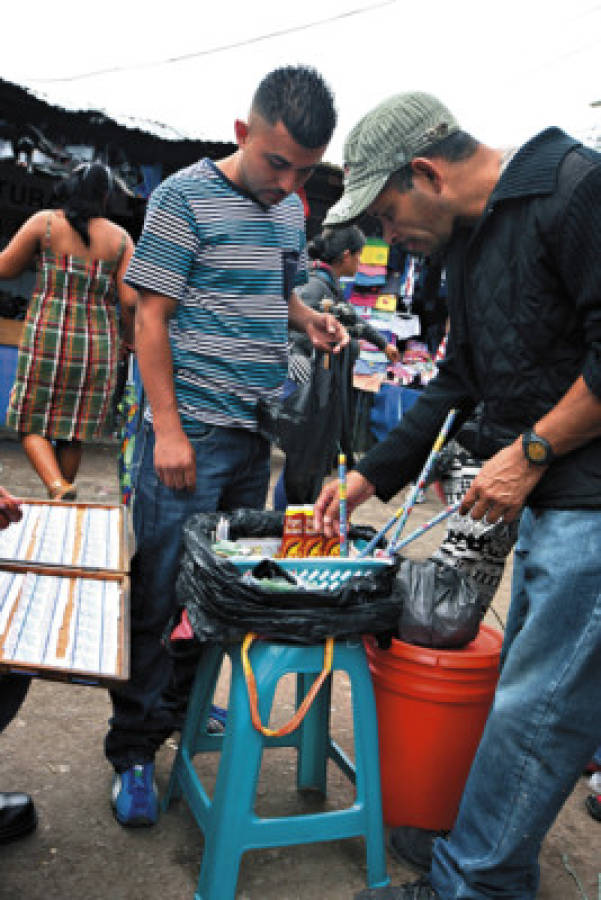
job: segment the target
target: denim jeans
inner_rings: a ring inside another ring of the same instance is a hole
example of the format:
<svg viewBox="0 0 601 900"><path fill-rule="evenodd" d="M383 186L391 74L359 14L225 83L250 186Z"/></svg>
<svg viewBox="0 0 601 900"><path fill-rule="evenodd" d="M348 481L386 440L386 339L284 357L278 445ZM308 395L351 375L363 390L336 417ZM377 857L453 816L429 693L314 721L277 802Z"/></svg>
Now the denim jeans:
<svg viewBox="0 0 601 900"><path fill-rule="evenodd" d="M161 638L168 621L177 608L175 585L181 548L182 526L194 513L241 508L264 508L269 480L269 443L258 434L247 430L206 425L190 439L196 454L196 484L194 492L170 489L158 478L154 466L154 431L146 422L136 445L136 467L133 515L136 551L132 561L131 584L131 677L128 683L111 691L113 715L105 743L106 755L118 772L128 768L134 763L151 760L160 745L174 728L173 709L163 701L163 694L172 679L172 660L161 644Z"/></svg>
<svg viewBox="0 0 601 900"><path fill-rule="evenodd" d="M501 659L501 673L492 708L464 790L456 823L448 839L435 841L431 881L442 900L497 898L528 900L536 896L539 879L538 857L541 843L599 742L601 666L601 510L528 510L523 512L514 559L512 598Z"/></svg>

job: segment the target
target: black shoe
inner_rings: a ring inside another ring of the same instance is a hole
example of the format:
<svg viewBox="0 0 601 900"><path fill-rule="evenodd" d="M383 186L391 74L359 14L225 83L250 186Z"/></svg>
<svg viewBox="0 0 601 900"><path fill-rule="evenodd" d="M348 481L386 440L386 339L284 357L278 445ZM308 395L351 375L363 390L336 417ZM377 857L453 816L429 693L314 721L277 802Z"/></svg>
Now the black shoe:
<svg viewBox="0 0 601 900"><path fill-rule="evenodd" d="M35 807L30 796L23 793L0 793L0 845L15 840L26 835L35 829L37 822Z"/></svg>
<svg viewBox="0 0 601 900"><path fill-rule="evenodd" d="M389 848L400 863L409 865L419 872L428 873L431 867L434 841L439 837L444 837L448 836L448 831L437 831L408 826L401 826L391 830L389 838Z"/></svg>
<svg viewBox="0 0 601 900"><path fill-rule="evenodd" d="M366 889L356 894L354 900L439 900L439 894L432 888L428 878L420 878L419 880L411 883L406 883L396 887L387 887L376 889Z"/></svg>

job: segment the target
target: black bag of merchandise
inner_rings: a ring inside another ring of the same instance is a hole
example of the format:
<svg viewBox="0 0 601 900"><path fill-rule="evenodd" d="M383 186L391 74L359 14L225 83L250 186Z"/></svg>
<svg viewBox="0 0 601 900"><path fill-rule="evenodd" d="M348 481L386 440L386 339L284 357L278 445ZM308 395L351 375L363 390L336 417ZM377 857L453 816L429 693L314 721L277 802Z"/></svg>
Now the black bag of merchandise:
<svg viewBox="0 0 601 900"><path fill-rule="evenodd" d="M395 635L405 642L440 649L455 649L463 647L475 638L478 632L482 615L477 588L471 580L458 570L435 559L422 560L403 559L395 578L394 592L398 595L400 612Z"/></svg>
<svg viewBox="0 0 601 900"><path fill-rule="evenodd" d="M292 472L322 477L329 474L338 448L346 453L349 467L353 467L352 444L352 431L354 411L352 389L352 356L350 347L346 347L338 354L313 353L311 364L311 378L307 383L299 384L296 390L283 401L268 402L260 400L257 405L256 414L260 432L271 442L276 444L286 455L286 467Z"/></svg>
<svg viewBox="0 0 601 900"><path fill-rule="evenodd" d="M200 514L189 518L183 529L184 549L176 585L177 596L188 617L197 642L224 642L240 640L250 631L268 638L300 644L318 643L329 637L342 638L394 629L400 613L401 594L392 590L398 561L366 575L355 576L334 590L303 589L290 583L290 575L274 560L263 560L253 572L254 579L249 583L229 560L215 555L209 543L221 514ZM281 536L284 514L249 510L239 510L228 514L230 539ZM375 533L372 528L350 525L349 539L370 539ZM279 590L267 585L263 587L258 579L266 576L281 578L284 589Z"/></svg>

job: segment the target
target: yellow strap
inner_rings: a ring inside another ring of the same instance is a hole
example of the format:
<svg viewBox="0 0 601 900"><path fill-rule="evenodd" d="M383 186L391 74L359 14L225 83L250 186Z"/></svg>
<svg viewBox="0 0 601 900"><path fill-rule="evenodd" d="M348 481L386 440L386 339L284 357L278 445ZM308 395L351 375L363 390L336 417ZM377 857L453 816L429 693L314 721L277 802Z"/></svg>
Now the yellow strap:
<svg viewBox="0 0 601 900"><path fill-rule="evenodd" d="M248 654L251 644L258 636L254 633L248 633L243 640L241 651L242 665L248 691L252 725L266 737L278 737L287 735L296 729L300 725L311 706L319 690L332 670L334 643L332 636L326 639L324 650L324 661L323 668L298 708L288 723L275 730L262 725L258 709L258 701L256 681L251 666Z"/></svg>

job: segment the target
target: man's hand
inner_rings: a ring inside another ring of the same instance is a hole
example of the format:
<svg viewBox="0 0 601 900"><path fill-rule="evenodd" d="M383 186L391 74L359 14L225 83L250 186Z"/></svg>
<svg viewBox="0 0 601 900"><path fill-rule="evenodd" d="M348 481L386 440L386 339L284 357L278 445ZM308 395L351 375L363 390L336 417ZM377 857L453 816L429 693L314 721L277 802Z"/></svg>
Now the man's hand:
<svg viewBox="0 0 601 900"><path fill-rule="evenodd" d="M182 429L169 432L156 434L154 457L155 469L159 477L167 487L177 490L186 490L193 491L196 483L196 465L194 448Z"/></svg>
<svg viewBox="0 0 601 900"><path fill-rule="evenodd" d="M394 344L388 343L383 351L390 362L395 363L400 362L401 356L399 349Z"/></svg>
<svg viewBox="0 0 601 900"><path fill-rule="evenodd" d="M306 328L306 333L312 342L313 346L317 349L326 352L330 352L339 353L349 342L349 335L345 327L332 315L328 313L317 313L307 321Z"/></svg>
<svg viewBox="0 0 601 900"><path fill-rule="evenodd" d="M513 521L519 514L528 496L545 473L548 467L533 465L526 460L522 448L521 439L501 450L485 463L463 498L459 512L463 515L469 512L472 518L478 520L485 517L487 522L494 523L502 519L506 522Z"/></svg>
<svg viewBox="0 0 601 900"><path fill-rule="evenodd" d="M22 513L20 509L20 500L8 493L4 488L0 487L0 530L7 528L12 523L18 522L22 517Z"/></svg>
<svg viewBox="0 0 601 900"><path fill-rule="evenodd" d="M323 488L314 506L314 526L316 531L321 532L327 537L331 537L339 533L339 487L337 480L328 482ZM347 475L347 514L350 519L351 512L375 493L375 487L357 471L352 470Z"/></svg>

